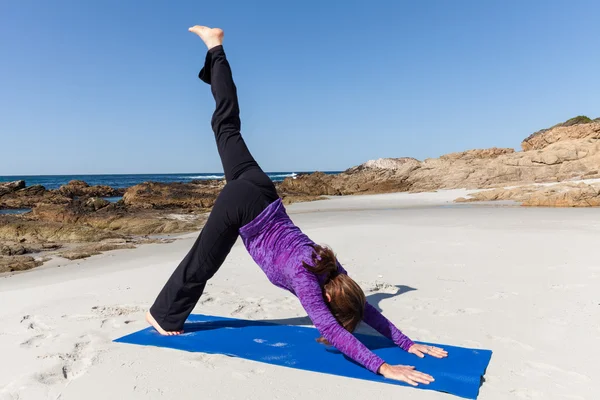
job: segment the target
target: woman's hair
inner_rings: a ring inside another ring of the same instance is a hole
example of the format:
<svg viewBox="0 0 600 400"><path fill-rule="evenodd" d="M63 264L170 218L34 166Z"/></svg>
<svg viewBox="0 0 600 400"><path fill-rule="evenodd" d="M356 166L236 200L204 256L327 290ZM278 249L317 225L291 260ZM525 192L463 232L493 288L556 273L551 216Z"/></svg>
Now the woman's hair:
<svg viewBox="0 0 600 400"><path fill-rule="evenodd" d="M323 296L329 295L331 301L326 302L332 314L341 326L349 332L353 332L363 318L366 299L364 293L358 284L351 278L348 275L339 273L335 254L329 247L323 246L315 245L312 257L313 266L303 262L303 266L309 271L317 275L325 275L326 279L323 288ZM321 337L316 340L325 344L329 344L325 338Z"/></svg>

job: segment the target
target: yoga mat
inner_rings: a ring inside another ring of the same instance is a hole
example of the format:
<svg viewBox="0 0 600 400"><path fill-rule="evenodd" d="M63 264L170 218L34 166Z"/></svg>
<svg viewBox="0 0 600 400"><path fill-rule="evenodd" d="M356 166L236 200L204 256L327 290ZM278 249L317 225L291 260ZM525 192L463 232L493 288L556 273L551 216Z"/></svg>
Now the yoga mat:
<svg viewBox="0 0 600 400"><path fill-rule="evenodd" d="M185 351L227 355L287 367L354 378L400 385L411 386L404 383L387 379L366 369L345 356L333 347L320 344L315 341L320 335L316 328L275 324L270 322L244 320L202 315L190 315L184 327L184 333L178 336L162 336L152 328L147 328L115 340L115 342L171 348ZM469 399L476 399L483 379L482 378L493 353L489 350L472 349L435 344L447 350L449 354L447 358L439 359L427 356L422 359L406 352L396 346L387 337L357 334L357 338L389 364L413 365L418 370L432 375L436 380L428 385L419 384L418 388L445 392Z"/></svg>

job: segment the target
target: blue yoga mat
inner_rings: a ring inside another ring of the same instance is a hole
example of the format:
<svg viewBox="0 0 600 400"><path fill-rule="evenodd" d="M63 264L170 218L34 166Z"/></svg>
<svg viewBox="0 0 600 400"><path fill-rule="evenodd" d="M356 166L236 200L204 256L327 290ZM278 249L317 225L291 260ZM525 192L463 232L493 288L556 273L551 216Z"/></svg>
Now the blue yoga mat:
<svg viewBox="0 0 600 400"><path fill-rule="evenodd" d="M115 340L115 342L171 348L185 351L221 354L293 368L385 383L410 386L401 382L386 379L379 375L373 373L353 361L331 346L325 346L315 341L320 335L316 328L274 324L268 322L244 320L202 315L190 315L184 327L185 334L177 336L161 336L151 327ZM471 399L476 399L486 369L491 358L492 351L439 345L448 351L449 356L443 360L427 357L421 359L400 349L385 337L357 334L357 338L389 364L413 365L418 370L432 375L436 380L428 385L419 385L418 388L440 391Z"/></svg>

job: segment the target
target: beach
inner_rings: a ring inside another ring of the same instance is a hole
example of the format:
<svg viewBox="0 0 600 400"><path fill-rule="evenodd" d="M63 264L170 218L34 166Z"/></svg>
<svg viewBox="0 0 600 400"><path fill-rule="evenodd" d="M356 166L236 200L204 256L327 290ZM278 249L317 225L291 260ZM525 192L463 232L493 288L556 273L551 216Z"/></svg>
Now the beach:
<svg viewBox="0 0 600 400"><path fill-rule="evenodd" d="M294 222L316 242L331 245L342 264L364 289L366 297L413 340L493 350L493 356L480 391L479 399L596 399L600 393L599 364L594 357L600 354L600 267L594 250L600 230L599 208L562 209L517 207L509 203L481 204L457 204L452 201L468 193L463 190L445 190L434 193L402 193L341 197L286 206ZM452 395L279 367L230 357L113 343L114 339L146 327L144 313L197 236L197 232L178 236L171 244L144 244L135 249L111 251L82 260L69 261L58 257L31 271L0 276L0 399L183 399L201 397L207 399L329 399L342 396L346 399L385 398L422 399L453 399ZM211 281L193 313L257 320L295 321L310 324L297 298L271 284L238 241L220 270Z"/></svg>

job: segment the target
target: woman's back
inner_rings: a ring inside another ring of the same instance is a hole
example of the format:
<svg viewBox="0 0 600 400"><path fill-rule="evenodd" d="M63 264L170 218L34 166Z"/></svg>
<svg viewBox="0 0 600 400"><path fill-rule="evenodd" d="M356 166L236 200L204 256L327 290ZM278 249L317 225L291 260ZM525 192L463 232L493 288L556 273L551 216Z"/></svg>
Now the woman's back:
<svg viewBox="0 0 600 400"><path fill-rule="evenodd" d="M304 271L303 262L310 263L315 243L306 236L291 220L287 214L280 198L267 207L262 213L251 222L240 229L240 235L247 250L254 260L264 272L272 283L280 287L293 292L293 276Z"/></svg>

